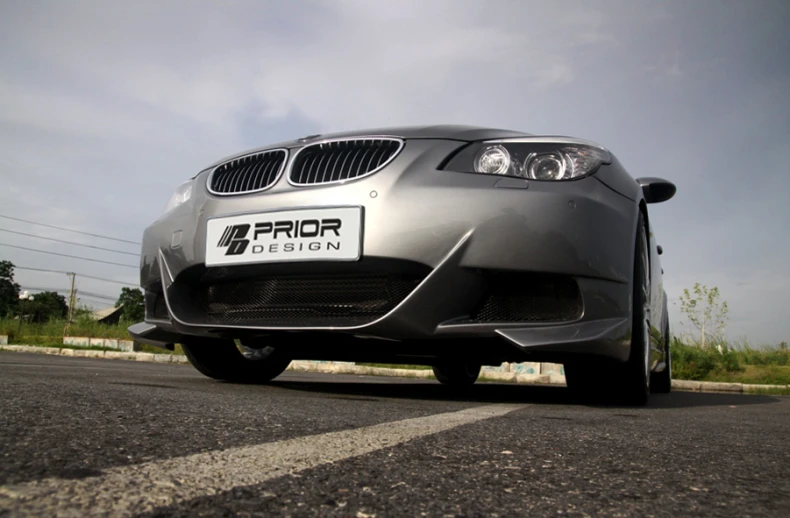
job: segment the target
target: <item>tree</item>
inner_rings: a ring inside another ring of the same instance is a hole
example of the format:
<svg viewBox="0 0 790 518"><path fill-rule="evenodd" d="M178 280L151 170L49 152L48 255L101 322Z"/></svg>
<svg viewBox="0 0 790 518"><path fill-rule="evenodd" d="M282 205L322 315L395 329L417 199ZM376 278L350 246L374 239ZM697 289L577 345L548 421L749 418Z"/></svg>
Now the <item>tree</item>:
<svg viewBox="0 0 790 518"><path fill-rule="evenodd" d="M49 321L51 319L60 319L65 317L68 312L68 306L65 297L57 292L47 291L34 294L34 300L24 302L24 313L31 316L31 320L40 323Z"/></svg>
<svg viewBox="0 0 790 518"><path fill-rule="evenodd" d="M140 289L134 288L123 287L120 295L115 305L116 308L123 305L123 312L122 319L126 322L139 322L144 320L145 311L144 298L143 293Z"/></svg>
<svg viewBox="0 0 790 518"><path fill-rule="evenodd" d="M719 301L720 295L717 287L709 288L696 282L692 290L684 289L680 298L681 310L695 327L700 331L702 348L706 348L706 337L711 336L715 337L721 333L726 325L728 306L726 301Z"/></svg>
<svg viewBox="0 0 790 518"><path fill-rule="evenodd" d="M13 313L18 304L20 288L20 286L14 282L13 276L14 270L14 265L9 261L0 261L0 317L4 317Z"/></svg>
<svg viewBox="0 0 790 518"><path fill-rule="evenodd" d="M72 316L73 320L78 320L86 318L91 319L94 310L86 304L79 304L79 298L78 296L76 301Z"/></svg>

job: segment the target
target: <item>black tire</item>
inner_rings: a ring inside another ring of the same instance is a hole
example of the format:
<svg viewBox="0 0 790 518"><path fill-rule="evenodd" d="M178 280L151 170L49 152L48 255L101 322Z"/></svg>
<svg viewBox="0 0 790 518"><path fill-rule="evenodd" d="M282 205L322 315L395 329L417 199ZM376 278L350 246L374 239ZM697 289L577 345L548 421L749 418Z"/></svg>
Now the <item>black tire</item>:
<svg viewBox="0 0 790 518"><path fill-rule="evenodd" d="M290 357L270 347L259 350L253 357L247 358L239 349L233 340L217 339L201 339L191 339L188 343L181 344L186 356L190 363L200 372L206 376L218 380L239 383L266 383L283 373L291 362Z"/></svg>
<svg viewBox="0 0 790 518"><path fill-rule="evenodd" d="M594 401L608 398L608 394L612 391L611 382L613 374L612 371L614 366L611 361L594 358L590 358L582 363L568 363L564 364L564 370L568 389L572 392L575 397Z"/></svg>
<svg viewBox="0 0 790 518"><path fill-rule="evenodd" d="M671 391L672 370L671 351L670 343L671 343L669 323L667 323L665 327L664 338L664 350L666 366L664 370L662 371L652 373L651 378L651 392L658 393L670 393Z"/></svg>
<svg viewBox="0 0 790 518"><path fill-rule="evenodd" d="M478 378L481 371L482 365L478 363L463 361L449 361L433 365L433 372L436 378L441 384L458 388L472 386Z"/></svg>
<svg viewBox="0 0 790 518"><path fill-rule="evenodd" d="M614 378L617 389L615 397L620 396L620 400L625 403L640 406L646 404L649 398L651 377L649 324L646 320L650 294L649 243L643 214L640 211L637 233L634 267L632 321L631 353L628 362L617 370L621 371L620 376Z"/></svg>
<svg viewBox="0 0 790 518"><path fill-rule="evenodd" d="M630 355L626 364L605 360L590 360L583 363L570 363L565 366L566 384L575 395L585 398L638 406L645 405L649 399L651 377L650 373L648 324L645 318L646 307L649 302L649 247L644 215L640 211L637 229L634 259L634 273L632 297L632 327Z"/></svg>

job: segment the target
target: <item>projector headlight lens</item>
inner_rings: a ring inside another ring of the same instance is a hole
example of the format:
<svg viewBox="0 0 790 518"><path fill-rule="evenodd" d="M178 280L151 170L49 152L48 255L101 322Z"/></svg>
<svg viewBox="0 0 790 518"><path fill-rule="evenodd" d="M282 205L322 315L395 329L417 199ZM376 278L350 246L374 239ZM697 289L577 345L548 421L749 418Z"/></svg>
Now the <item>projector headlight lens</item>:
<svg viewBox="0 0 790 518"><path fill-rule="evenodd" d="M474 143L460 152L450 160L444 168L451 171L519 177L539 181L558 181L578 179L592 174L603 164L611 163L611 156L607 150L591 142L565 138L557 138L556 142L543 137L532 139L528 138Z"/></svg>
<svg viewBox="0 0 790 518"><path fill-rule="evenodd" d="M558 153L549 153L527 158L526 164L526 168L529 178L537 180L557 180L562 179L566 172L565 162L562 156Z"/></svg>
<svg viewBox="0 0 790 518"><path fill-rule="evenodd" d="M474 167L475 172L488 174L503 175L508 174L513 164L510 154L504 146L498 145L483 147L474 161Z"/></svg>

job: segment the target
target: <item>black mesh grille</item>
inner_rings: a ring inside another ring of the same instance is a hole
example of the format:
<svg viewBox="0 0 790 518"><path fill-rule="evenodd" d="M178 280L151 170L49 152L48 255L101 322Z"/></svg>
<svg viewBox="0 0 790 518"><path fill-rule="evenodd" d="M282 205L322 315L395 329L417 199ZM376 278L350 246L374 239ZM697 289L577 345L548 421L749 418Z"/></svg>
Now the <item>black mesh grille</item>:
<svg viewBox="0 0 790 518"><path fill-rule="evenodd" d="M325 274L315 275L281 276L234 280L193 286L189 297L204 316L207 324L310 327L317 326L352 326L365 324L385 315L404 299L419 283L422 277L410 275L376 274Z"/></svg>
<svg viewBox="0 0 790 518"><path fill-rule="evenodd" d="M489 273L485 276L488 282L488 291L482 302L470 317L470 321L483 323L498 322L555 322L576 320L581 317L583 310L583 302L576 282L570 277L557 275Z"/></svg>
<svg viewBox="0 0 790 518"><path fill-rule="evenodd" d="M237 194L261 190L271 186L276 180L285 163L287 152L283 150L272 150L235 159L219 166L213 172L209 181L209 191L218 194Z"/></svg>
<svg viewBox="0 0 790 518"><path fill-rule="evenodd" d="M346 180L360 177L374 172L382 168L395 157L402 145L402 141L396 139L371 138L334 141L309 145L299 151L294 160L290 173L291 182L302 185L318 184Z"/></svg>

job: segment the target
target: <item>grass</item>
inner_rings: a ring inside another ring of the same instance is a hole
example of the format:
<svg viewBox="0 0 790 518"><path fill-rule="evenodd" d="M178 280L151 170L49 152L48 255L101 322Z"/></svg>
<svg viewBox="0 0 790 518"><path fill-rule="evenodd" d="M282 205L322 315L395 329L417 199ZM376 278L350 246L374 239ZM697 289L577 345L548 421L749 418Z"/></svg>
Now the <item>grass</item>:
<svg viewBox="0 0 790 518"><path fill-rule="evenodd" d="M714 341L704 349L694 342L684 342L674 337L672 345L673 378L700 381L712 381L757 384L790 384L790 350L784 342L778 346L759 349L752 347L745 341L738 343L728 343L721 340Z"/></svg>
<svg viewBox="0 0 790 518"><path fill-rule="evenodd" d="M71 323L67 328L67 320L54 320L44 323L35 323L23 322L20 327L19 320L5 318L0 320L0 335L9 335L9 341L19 342L22 337L50 337L55 338L62 342L62 336L93 337L109 338L131 340L125 325L102 324L91 319L81 319Z"/></svg>
<svg viewBox="0 0 790 518"><path fill-rule="evenodd" d="M784 385L790 385L790 366L776 366L772 365L762 366L748 365L744 367L744 371L739 373L716 372L706 377L705 381L712 381L753 384Z"/></svg>
<svg viewBox="0 0 790 518"><path fill-rule="evenodd" d="M118 349L99 347L91 347L69 346L63 344L63 336L98 338L106 338L124 340L132 340L125 325L102 324L92 320L77 320L67 327L65 320L55 320L45 323L24 323L20 326L17 319L0 319L0 335L8 335L10 344L19 344L63 348L77 347L82 349L114 351ZM180 345L176 345L174 352L143 344L140 351L158 354L173 354L184 355L183 350Z"/></svg>

